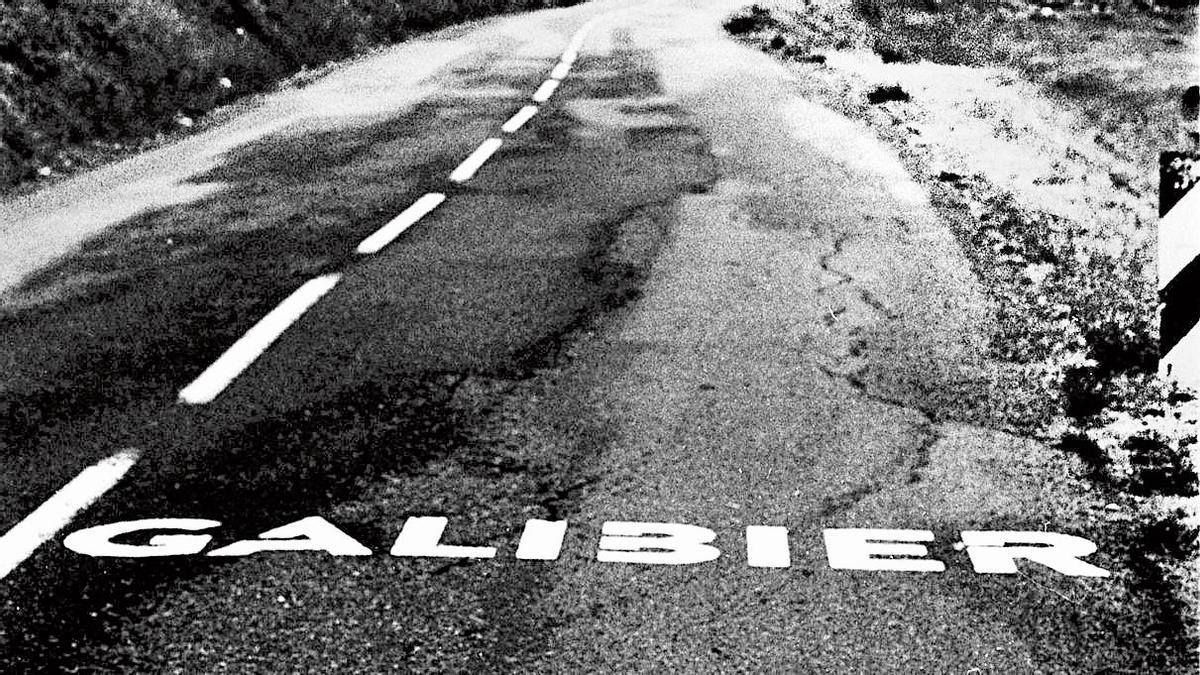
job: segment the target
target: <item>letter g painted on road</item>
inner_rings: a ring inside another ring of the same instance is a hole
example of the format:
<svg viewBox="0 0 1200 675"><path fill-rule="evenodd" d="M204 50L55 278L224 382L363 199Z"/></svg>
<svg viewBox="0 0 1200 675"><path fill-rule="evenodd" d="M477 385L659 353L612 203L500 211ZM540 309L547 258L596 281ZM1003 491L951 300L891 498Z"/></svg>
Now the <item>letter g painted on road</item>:
<svg viewBox="0 0 1200 675"><path fill-rule="evenodd" d="M158 530L179 530L193 532L219 527L221 522L213 520L185 518L162 518L120 522L78 530L67 536L62 542L65 547L79 554L97 557L145 558L190 555L196 554L203 550L212 539L211 535L183 534L160 534L151 537L147 544L124 544L111 541L116 537L136 532Z"/></svg>

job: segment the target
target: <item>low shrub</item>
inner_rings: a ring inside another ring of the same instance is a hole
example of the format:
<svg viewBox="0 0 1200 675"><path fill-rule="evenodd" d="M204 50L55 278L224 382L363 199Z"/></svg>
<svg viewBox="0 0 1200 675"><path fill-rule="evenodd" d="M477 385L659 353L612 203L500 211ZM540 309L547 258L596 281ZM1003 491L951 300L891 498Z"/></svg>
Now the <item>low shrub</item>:
<svg viewBox="0 0 1200 675"><path fill-rule="evenodd" d="M768 9L756 4L743 9L726 19L723 26L726 31L734 35L743 35L766 30L778 26L779 22Z"/></svg>
<svg viewBox="0 0 1200 675"><path fill-rule="evenodd" d="M0 177L0 186L13 184L49 163L66 147L94 141L114 142L143 136L168 127L179 114L193 118L234 97L263 90L277 80L303 68L346 57L372 47L455 22L507 11L576 4L576 0L277 0L268 3L254 0L18 0L0 5Z"/></svg>
<svg viewBox="0 0 1200 675"><path fill-rule="evenodd" d="M867 94L868 102L872 104L878 104L889 101L907 101L911 100L911 96L898 85L891 85L889 86L878 86Z"/></svg>
<svg viewBox="0 0 1200 675"><path fill-rule="evenodd" d="M1197 475L1191 463L1187 444L1173 445L1154 435L1141 435L1128 438L1121 447L1130 453L1130 462L1133 472L1131 478L1131 491L1137 494L1152 495L1195 496L1197 492Z"/></svg>

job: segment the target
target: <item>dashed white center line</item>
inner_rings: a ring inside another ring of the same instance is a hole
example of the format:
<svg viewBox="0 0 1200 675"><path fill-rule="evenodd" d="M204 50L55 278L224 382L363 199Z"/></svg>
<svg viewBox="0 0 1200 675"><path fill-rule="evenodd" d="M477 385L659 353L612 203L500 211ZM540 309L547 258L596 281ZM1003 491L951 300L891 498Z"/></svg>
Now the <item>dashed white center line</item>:
<svg viewBox="0 0 1200 675"><path fill-rule="evenodd" d="M570 71L572 64L564 62L559 62L551 72L550 77L554 79L562 80L566 78Z"/></svg>
<svg viewBox="0 0 1200 675"><path fill-rule="evenodd" d="M374 254L381 250L389 244L397 237L435 209L446 200L446 195L441 193L431 193L423 196L395 218L361 242L355 251L360 254Z"/></svg>
<svg viewBox="0 0 1200 675"><path fill-rule="evenodd" d="M502 141L497 138L490 138L485 141L452 172L449 178L452 182L463 183L472 178L475 174L491 157L502 146Z"/></svg>
<svg viewBox="0 0 1200 675"><path fill-rule="evenodd" d="M524 107L519 111L502 126L502 130L506 133L514 133L520 129L539 112L539 107L530 105Z"/></svg>
<svg viewBox="0 0 1200 675"><path fill-rule="evenodd" d="M263 353L279 336L340 281L341 274L329 274L307 281L248 331L198 377L180 392L179 397L182 402L196 405L210 403L237 377Z"/></svg>
<svg viewBox="0 0 1200 675"><path fill-rule="evenodd" d="M595 25L595 18L582 26L569 43L562 57L562 62L568 66L572 65L577 59L584 42L588 35Z"/></svg>
<svg viewBox="0 0 1200 675"><path fill-rule="evenodd" d="M88 507L114 486L128 471L138 459L139 453L136 449L126 449L113 456L85 469L44 503L0 538L0 579L5 577L32 555L37 548L53 537L82 511Z"/></svg>
<svg viewBox="0 0 1200 675"><path fill-rule="evenodd" d="M560 80L554 79L549 79L540 86L533 95L532 100L539 103L545 103L554 93L560 84Z"/></svg>

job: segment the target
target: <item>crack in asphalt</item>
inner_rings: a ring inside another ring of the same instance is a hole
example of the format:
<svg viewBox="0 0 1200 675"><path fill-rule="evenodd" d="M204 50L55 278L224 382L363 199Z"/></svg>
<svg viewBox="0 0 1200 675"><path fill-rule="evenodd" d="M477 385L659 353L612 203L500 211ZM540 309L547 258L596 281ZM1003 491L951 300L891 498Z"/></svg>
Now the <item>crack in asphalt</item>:
<svg viewBox="0 0 1200 675"><path fill-rule="evenodd" d="M908 464L905 484L914 484L921 481L921 471L929 465L931 449L945 436L939 428L936 412L924 407L872 391L865 377L870 368L870 364L864 364L848 372L840 372L826 365L818 365L819 369L829 378L844 381L863 398L918 413L923 419L915 428L914 435L919 441ZM862 302L887 321L898 321L902 316L891 310L867 289L855 285L856 279L853 275L835 266L832 260L844 254L847 243L863 234L856 232L842 232L835 237L830 248L818 257L819 268L837 278L835 282L819 286L816 291L819 296L825 296L838 287L851 286ZM856 486L841 494L824 500L818 514L823 518L827 518L851 508L864 499L887 489L888 485L880 481ZM857 337L862 328L852 327L848 333L853 340L845 356L834 356L840 364L861 355L865 346L864 340ZM832 308L821 319L827 327L832 328L839 317L849 310L844 305L838 308Z"/></svg>

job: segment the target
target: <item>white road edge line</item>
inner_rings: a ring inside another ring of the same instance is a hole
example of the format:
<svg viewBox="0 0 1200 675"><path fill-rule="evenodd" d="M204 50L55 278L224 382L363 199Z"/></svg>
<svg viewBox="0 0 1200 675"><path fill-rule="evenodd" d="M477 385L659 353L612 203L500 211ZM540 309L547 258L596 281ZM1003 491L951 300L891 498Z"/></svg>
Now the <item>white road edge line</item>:
<svg viewBox="0 0 1200 675"><path fill-rule="evenodd" d="M68 525L78 514L96 501L119 482L141 455L138 450L130 448L124 450L85 469L59 490L45 502L0 538L0 580L5 577L32 555L34 551Z"/></svg>
<svg viewBox="0 0 1200 675"><path fill-rule="evenodd" d="M520 129L539 112L538 106L529 105L523 107L506 122L502 127L502 131L506 133L514 133Z"/></svg>
<svg viewBox="0 0 1200 675"><path fill-rule="evenodd" d="M406 230L414 225L440 205L446 200L446 195L441 193L429 193L420 198L404 211L385 225L362 241L355 250L359 254L373 254L380 251Z"/></svg>
<svg viewBox="0 0 1200 675"><path fill-rule="evenodd" d="M561 80L565 79L569 74L572 64L564 62L559 62L550 73L550 78Z"/></svg>
<svg viewBox="0 0 1200 675"><path fill-rule="evenodd" d="M495 138L490 138L485 141L452 172L449 178L452 182L463 183L472 178L475 174L491 157L502 145L501 139Z"/></svg>
<svg viewBox="0 0 1200 675"><path fill-rule="evenodd" d="M309 280L288 297L250 329L198 377L180 392L179 397L182 402L195 405L210 403L237 377L259 357L279 336L340 281L341 274L329 274Z"/></svg>
<svg viewBox="0 0 1200 675"><path fill-rule="evenodd" d="M536 103L544 103L549 100L560 84L560 80L554 79L548 79L537 89L532 98Z"/></svg>

